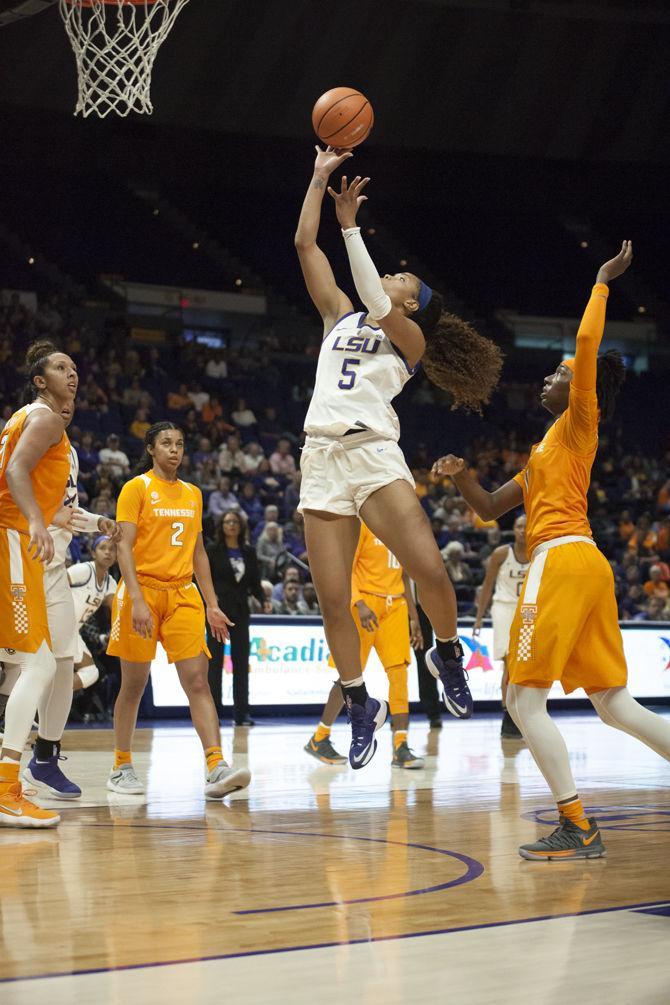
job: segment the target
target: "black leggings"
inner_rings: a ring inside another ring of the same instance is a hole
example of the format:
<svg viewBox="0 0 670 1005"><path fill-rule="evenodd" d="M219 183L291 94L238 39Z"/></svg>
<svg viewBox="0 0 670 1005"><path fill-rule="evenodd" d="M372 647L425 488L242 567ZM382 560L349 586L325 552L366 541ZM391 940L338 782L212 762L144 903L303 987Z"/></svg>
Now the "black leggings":
<svg viewBox="0 0 670 1005"><path fill-rule="evenodd" d="M233 672L233 691L234 719L237 724L249 714L249 692L248 675L250 646L249 631L250 624L248 619L242 619L238 617L234 626L230 628L230 643ZM222 671L224 652L224 643L217 641L208 630L208 646L212 655L209 664L208 676L211 691L219 716L223 716L222 699Z"/></svg>

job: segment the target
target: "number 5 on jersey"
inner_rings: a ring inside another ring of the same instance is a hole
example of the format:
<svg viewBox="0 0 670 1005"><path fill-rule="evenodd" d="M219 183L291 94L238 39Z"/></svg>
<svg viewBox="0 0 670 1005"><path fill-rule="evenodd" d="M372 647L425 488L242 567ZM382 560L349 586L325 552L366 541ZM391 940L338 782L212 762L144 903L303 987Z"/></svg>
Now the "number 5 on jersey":
<svg viewBox="0 0 670 1005"><path fill-rule="evenodd" d="M177 547L183 547L183 542L181 538L184 531L184 522L172 522L172 530L171 545Z"/></svg>
<svg viewBox="0 0 670 1005"><path fill-rule="evenodd" d="M360 365L361 360L357 358L345 358L342 365L341 372L344 379L339 380L338 384L338 388L348 390L354 387L357 371L351 368L356 367Z"/></svg>

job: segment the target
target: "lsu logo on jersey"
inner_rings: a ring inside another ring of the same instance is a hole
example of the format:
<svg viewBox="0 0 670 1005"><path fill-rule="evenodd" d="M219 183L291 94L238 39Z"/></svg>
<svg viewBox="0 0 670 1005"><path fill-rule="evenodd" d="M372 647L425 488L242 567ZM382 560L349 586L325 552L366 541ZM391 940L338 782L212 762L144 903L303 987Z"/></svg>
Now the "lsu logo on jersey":
<svg viewBox="0 0 670 1005"><path fill-rule="evenodd" d="M342 335L337 335L332 346L332 351L337 351L351 353L358 353L372 355L376 354L383 339L376 336L364 336L358 333L346 336Z"/></svg>

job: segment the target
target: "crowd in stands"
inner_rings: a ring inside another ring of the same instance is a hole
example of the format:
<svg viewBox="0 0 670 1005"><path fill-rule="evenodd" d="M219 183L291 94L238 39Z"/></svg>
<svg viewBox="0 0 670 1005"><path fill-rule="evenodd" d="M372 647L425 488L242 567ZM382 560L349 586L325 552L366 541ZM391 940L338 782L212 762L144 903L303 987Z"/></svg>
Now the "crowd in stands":
<svg viewBox="0 0 670 1005"><path fill-rule="evenodd" d="M277 615L318 614L317 596L309 578L303 520L297 508L300 488L299 454L302 420L311 391L309 370L296 374L281 358L271 333L251 351L216 348L185 341L163 347L134 343L121 326L103 338L100 333L70 326L67 305L53 296L32 313L15 295L0 311L0 426L17 406L24 380L20 365L29 342L42 335L54 338L78 363L80 382L77 409L69 434L79 454L81 504L99 514L114 515L116 498L143 450L143 437L151 423L167 418L179 423L186 436L186 453L180 477L197 485L204 495L205 537L211 537L226 510L240 512L259 559L266 596ZM657 621L670 618L670 455L630 456L604 434L593 474L590 496L590 515L596 541L612 563L620 613L622 620ZM435 457L421 442L403 442L419 493L457 594L460 615L472 616L487 557L501 541L511 540L511 521L484 526L468 508L449 480L436 485L428 475ZM496 489L524 466L531 442L542 435L547 421L536 402L537 388L519 381L502 385L495 410L500 422L495 428L488 421L486 436L471 442L467 457L477 477L488 490ZM434 407L435 394L427 383L419 381L411 392L413 403ZM71 556L78 561L86 542L74 539Z"/></svg>

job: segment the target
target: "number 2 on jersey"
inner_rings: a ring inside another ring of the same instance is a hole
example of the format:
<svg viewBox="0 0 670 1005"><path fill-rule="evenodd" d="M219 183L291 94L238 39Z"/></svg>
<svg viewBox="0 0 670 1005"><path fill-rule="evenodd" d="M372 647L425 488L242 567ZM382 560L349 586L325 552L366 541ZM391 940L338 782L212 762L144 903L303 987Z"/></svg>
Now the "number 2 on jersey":
<svg viewBox="0 0 670 1005"><path fill-rule="evenodd" d="M171 545L177 547L183 547L183 542L181 538L184 531L184 522L172 522L172 532Z"/></svg>
<svg viewBox="0 0 670 1005"><path fill-rule="evenodd" d="M341 370L344 379L338 380L338 388L347 390L352 389L354 385L357 373L356 371L349 368L355 367L360 365L361 360L357 358L344 358Z"/></svg>

